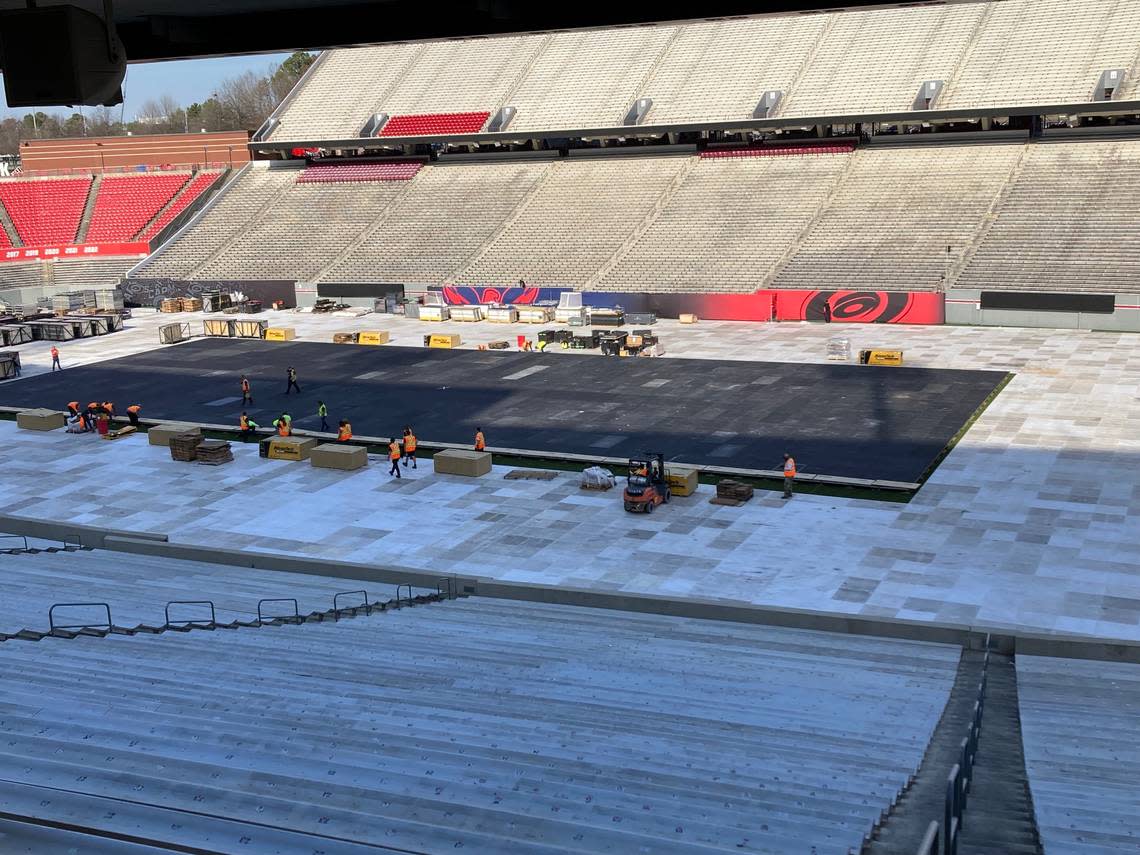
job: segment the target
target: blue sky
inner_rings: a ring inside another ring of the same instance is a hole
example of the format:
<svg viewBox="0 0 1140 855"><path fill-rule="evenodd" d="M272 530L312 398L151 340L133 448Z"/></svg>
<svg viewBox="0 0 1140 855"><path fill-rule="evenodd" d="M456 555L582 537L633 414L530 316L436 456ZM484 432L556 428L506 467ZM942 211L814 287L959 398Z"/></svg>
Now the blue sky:
<svg viewBox="0 0 1140 855"><path fill-rule="evenodd" d="M125 118L129 121L144 102L168 93L183 105L207 99L222 80L249 71L263 73L279 64L289 54L281 53L166 62L129 64L123 89L124 95ZM31 108L12 110L4 102L0 117L19 116L31 112ZM65 107L45 107L40 110L46 113L58 112L68 115L73 111Z"/></svg>

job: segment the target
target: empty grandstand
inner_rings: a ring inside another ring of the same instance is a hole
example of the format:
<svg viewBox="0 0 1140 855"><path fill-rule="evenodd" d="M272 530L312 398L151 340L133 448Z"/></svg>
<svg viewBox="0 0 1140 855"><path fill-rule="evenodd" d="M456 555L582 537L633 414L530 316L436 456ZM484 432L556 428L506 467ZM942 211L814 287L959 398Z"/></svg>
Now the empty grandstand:
<svg viewBox="0 0 1140 855"><path fill-rule="evenodd" d="M1087 105L1104 99L1127 101L1137 97L1139 0L1100 3L1091 0L994 0L876 10L834 10L808 15L778 15L731 20L424 44L398 44L335 50L325 55L275 116L265 142L340 140L377 136L474 134L493 129L481 122L462 126L400 123L392 134L384 131L384 122L405 115L483 112L492 117L511 107L503 129L512 134L758 119L785 119L1041 105ZM351 98L350 92L367 92L367 98ZM629 113L642 98L645 109Z"/></svg>

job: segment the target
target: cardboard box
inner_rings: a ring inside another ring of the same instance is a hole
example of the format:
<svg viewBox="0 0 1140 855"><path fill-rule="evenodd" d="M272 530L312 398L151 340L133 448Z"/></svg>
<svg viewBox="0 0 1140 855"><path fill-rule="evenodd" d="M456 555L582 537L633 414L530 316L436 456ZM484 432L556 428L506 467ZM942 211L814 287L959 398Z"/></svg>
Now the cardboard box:
<svg viewBox="0 0 1140 855"><path fill-rule="evenodd" d="M901 366L903 363L903 350L883 350L873 349L860 351L860 363L870 365Z"/></svg>
<svg viewBox="0 0 1140 855"><path fill-rule="evenodd" d="M487 452L479 452L466 450L448 449L434 454L434 471L438 474L448 474L477 477L490 473L492 465L491 453Z"/></svg>
<svg viewBox="0 0 1140 855"><path fill-rule="evenodd" d="M666 478L669 485L671 494L682 497L691 495L696 491L698 484L698 472L694 469L666 467Z"/></svg>
<svg viewBox="0 0 1140 855"><path fill-rule="evenodd" d="M356 342L363 345L380 345L388 343L390 338L390 333L384 329L379 331L361 331Z"/></svg>
<svg viewBox="0 0 1140 855"><path fill-rule="evenodd" d="M362 468L367 465L367 451L365 447L340 443L325 443L312 448L309 457L311 465L315 467L343 470L354 470Z"/></svg>
<svg viewBox="0 0 1140 855"><path fill-rule="evenodd" d="M66 423L66 415L62 412L42 408L23 411L17 414L17 424L20 429L43 431L49 431L64 427Z"/></svg>
<svg viewBox="0 0 1140 855"><path fill-rule="evenodd" d="M274 437L269 445L268 457L271 459L297 461L309 459L313 448L317 447L318 439L308 437Z"/></svg>
<svg viewBox="0 0 1140 855"><path fill-rule="evenodd" d="M201 431L199 427L195 425L175 423L168 423L151 427L148 432L148 441L150 445L168 447L170 438L176 435L190 433L196 433L200 435Z"/></svg>
<svg viewBox="0 0 1140 855"><path fill-rule="evenodd" d="M679 315L679 322L682 324L694 324L698 322L698 318L697 315L689 313L683 313Z"/></svg>
<svg viewBox="0 0 1140 855"><path fill-rule="evenodd" d="M454 348L459 346L461 342L460 334L432 334L429 340L429 347L436 348Z"/></svg>
<svg viewBox="0 0 1140 855"><path fill-rule="evenodd" d="M296 338L295 328L289 327L278 327L276 328L267 328L265 331L265 341L290 341Z"/></svg>

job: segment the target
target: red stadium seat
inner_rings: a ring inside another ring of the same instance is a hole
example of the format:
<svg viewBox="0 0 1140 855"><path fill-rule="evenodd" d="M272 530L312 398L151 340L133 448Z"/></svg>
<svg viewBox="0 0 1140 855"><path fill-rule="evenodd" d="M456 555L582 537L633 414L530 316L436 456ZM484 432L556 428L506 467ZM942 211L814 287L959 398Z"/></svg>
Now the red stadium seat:
<svg viewBox="0 0 1140 855"><path fill-rule="evenodd" d="M223 173L219 171L199 171L186 188L170 207L141 235L140 239L148 242L154 238L179 215L189 207L210 187L219 180Z"/></svg>
<svg viewBox="0 0 1140 855"><path fill-rule="evenodd" d="M77 179L11 180L0 181L0 198L8 212L24 245L31 247L74 242L83 213L92 178L88 176Z"/></svg>
<svg viewBox="0 0 1140 855"><path fill-rule="evenodd" d="M400 136L458 134L475 133L481 130L491 114L488 110L479 112L447 113L394 116L385 124L377 135L383 137Z"/></svg>
<svg viewBox="0 0 1140 855"><path fill-rule="evenodd" d="M140 175L110 175L103 178L96 199L91 221L85 239L87 243L131 242L147 224L186 184L190 177L186 174L148 173Z"/></svg>

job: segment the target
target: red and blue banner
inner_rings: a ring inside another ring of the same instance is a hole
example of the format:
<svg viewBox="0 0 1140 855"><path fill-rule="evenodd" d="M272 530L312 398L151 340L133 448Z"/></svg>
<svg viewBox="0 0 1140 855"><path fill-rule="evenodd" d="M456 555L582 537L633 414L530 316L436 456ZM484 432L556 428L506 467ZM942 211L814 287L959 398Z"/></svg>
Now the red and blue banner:
<svg viewBox="0 0 1140 855"><path fill-rule="evenodd" d="M828 305L834 323L940 324L945 322L944 295L940 293L854 290L763 290L750 293L659 294L626 292L581 292L583 304L595 308L614 308L619 306L628 312L651 312L662 318L675 318L686 312L710 320L762 321L823 320L824 305ZM502 287L449 285L442 289L447 305L506 304L520 305L557 304L561 294L572 289L513 286Z"/></svg>

